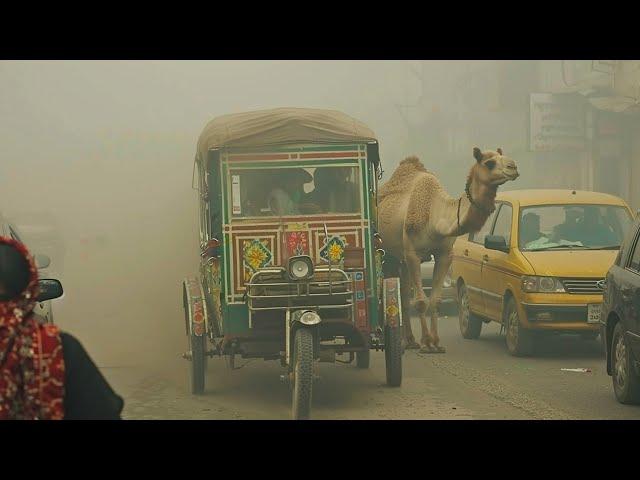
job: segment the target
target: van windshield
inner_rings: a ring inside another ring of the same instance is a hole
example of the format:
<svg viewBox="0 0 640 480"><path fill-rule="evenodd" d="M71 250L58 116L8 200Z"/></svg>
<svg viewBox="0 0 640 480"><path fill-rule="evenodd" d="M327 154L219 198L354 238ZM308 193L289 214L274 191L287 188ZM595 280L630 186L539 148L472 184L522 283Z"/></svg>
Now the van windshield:
<svg viewBox="0 0 640 480"><path fill-rule="evenodd" d="M567 249L619 249L622 242L632 222L632 218L628 210L622 206L574 204L576 205L550 205L526 207L521 210L519 229L519 248L523 251L533 251Z"/></svg>
<svg viewBox="0 0 640 480"><path fill-rule="evenodd" d="M360 212L360 194L358 166L324 166L309 168L274 168L254 169L234 168L230 169L230 178L229 207L232 218L262 217L269 216L292 216L335 213L336 214L351 214Z"/></svg>

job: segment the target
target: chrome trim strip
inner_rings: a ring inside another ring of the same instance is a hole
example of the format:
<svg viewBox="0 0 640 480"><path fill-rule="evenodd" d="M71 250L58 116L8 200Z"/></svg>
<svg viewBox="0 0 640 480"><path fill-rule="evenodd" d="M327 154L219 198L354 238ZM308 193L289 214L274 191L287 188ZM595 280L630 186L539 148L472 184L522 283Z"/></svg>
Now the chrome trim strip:
<svg viewBox="0 0 640 480"><path fill-rule="evenodd" d="M566 307L571 308L582 307L586 307L589 305L587 304L549 304L535 303L531 303L521 302L521 306L522 305L526 307L530 306L533 307L538 307L561 308Z"/></svg>
<svg viewBox="0 0 640 480"><path fill-rule="evenodd" d="M627 329L626 333L640 340L640 335L637 334L628 330Z"/></svg>
<svg viewBox="0 0 640 480"><path fill-rule="evenodd" d="M503 297L503 295L492 293L494 292L488 292L490 291L482 290L483 294L496 298L502 299Z"/></svg>
<svg viewBox="0 0 640 480"><path fill-rule="evenodd" d="M291 322L290 311L288 308L285 313L285 329L286 345L285 360L285 364L288 366L290 362L290 330Z"/></svg>
<svg viewBox="0 0 640 480"><path fill-rule="evenodd" d="M339 309L348 309L352 307L352 303L346 303L342 305L313 305L289 306L262 307L248 307L252 311L266 311L283 310L288 311L293 308L298 309L316 309L320 310Z"/></svg>
<svg viewBox="0 0 640 480"><path fill-rule="evenodd" d="M319 296L324 297L343 295L351 295L355 292L351 291L347 291L343 292L323 293L305 293L301 294L281 295L255 295L247 294L247 298L254 299L266 299L289 298L302 298ZM266 286L270 286L268 283Z"/></svg>
<svg viewBox="0 0 640 480"><path fill-rule="evenodd" d="M482 289L479 288L466 285L466 288L473 291L488 295L489 296L502 299L505 295L498 294ZM453 287L448 287L451 288Z"/></svg>

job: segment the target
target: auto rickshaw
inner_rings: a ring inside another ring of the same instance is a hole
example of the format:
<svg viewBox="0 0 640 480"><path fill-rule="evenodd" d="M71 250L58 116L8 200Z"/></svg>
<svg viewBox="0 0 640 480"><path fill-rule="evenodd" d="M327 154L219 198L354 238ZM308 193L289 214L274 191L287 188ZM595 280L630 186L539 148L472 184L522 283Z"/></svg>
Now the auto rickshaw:
<svg viewBox="0 0 640 480"><path fill-rule="evenodd" d="M382 268L384 250L377 229L377 184L382 172L376 135L363 123L338 111L296 108L280 108L217 117L207 124L199 137L192 184L199 194L200 241L200 274L183 280L183 298L189 351L183 356L190 361L191 387L194 395L204 392L206 362L209 357L226 357L227 365L234 369L236 357L279 360L287 373L281 377L292 385L293 419L309 419L317 362L354 363L360 368L369 368L371 349L385 351L387 385L400 386L402 378L401 310L399 278L384 278Z"/></svg>

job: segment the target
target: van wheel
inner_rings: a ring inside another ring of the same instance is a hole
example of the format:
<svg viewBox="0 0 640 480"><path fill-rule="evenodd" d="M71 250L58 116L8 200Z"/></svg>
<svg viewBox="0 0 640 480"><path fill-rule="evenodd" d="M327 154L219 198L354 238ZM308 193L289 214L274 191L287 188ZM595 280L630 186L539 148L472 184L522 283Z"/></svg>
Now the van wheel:
<svg viewBox="0 0 640 480"><path fill-rule="evenodd" d="M483 322L480 318L471 312L469 299L466 286L462 284L459 291L459 326L461 334L465 339L476 339L480 337Z"/></svg>
<svg viewBox="0 0 640 480"><path fill-rule="evenodd" d="M532 332L526 329L522 328L519 317L515 301L513 298L510 298L507 303L504 319L506 330L506 342L509 353L514 356L527 356L532 354L534 349L534 336Z"/></svg>
<svg viewBox="0 0 640 480"><path fill-rule="evenodd" d="M625 329L621 322L618 322L614 329L611 354L613 375L612 376L615 395L619 402L625 404L636 404L640 403L640 377L635 370L633 365L629 347L625 338Z"/></svg>

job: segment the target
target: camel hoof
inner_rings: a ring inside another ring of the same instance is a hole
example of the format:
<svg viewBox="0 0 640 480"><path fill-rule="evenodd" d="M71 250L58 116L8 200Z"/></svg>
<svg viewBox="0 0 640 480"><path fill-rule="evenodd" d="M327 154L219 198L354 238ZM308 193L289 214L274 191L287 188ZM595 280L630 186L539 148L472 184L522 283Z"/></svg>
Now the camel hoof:
<svg viewBox="0 0 640 480"><path fill-rule="evenodd" d="M420 345L414 341L410 341L412 342L406 342L405 349L419 349L420 347Z"/></svg>
<svg viewBox="0 0 640 480"><path fill-rule="evenodd" d="M421 348L419 353L431 354L446 353L446 349L444 347L438 346L425 346Z"/></svg>

